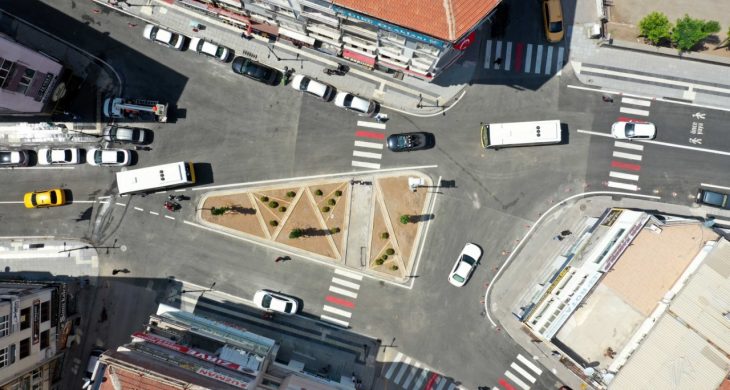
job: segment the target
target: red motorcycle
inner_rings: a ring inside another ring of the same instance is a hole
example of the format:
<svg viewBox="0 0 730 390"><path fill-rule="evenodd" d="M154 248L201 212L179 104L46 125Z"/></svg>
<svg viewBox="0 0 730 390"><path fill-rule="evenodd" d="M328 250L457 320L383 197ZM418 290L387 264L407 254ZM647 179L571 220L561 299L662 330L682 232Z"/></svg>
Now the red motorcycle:
<svg viewBox="0 0 730 390"><path fill-rule="evenodd" d="M173 201L169 201L169 200L164 202L164 206L168 211L173 212L178 211L181 207L182 206L178 203Z"/></svg>

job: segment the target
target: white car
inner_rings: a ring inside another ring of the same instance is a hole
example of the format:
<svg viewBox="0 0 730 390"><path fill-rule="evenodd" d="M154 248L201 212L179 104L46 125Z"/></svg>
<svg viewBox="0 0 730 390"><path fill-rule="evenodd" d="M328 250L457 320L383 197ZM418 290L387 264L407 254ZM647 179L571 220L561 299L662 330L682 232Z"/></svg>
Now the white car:
<svg viewBox="0 0 730 390"><path fill-rule="evenodd" d="M188 49L200 54L206 55L214 58L220 61L225 62L230 58L231 52L228 48L212 43L200 38L196 37L192 37L189 44Z"/></svg>
<svg viewBox="0 0 730 390"><path fill-rule="evenodd" d="M38 163L41 165L72 164L80 164L79 156L81 151L77 148L65 148L61 149L47 148L38 149L37 156L38 154Z"/></svg>
<svg viewBox="0 0 730 390"><path fill-rule="evenodd" d="M457 287L462 287L469 279L479 260L482 255L482 250L476 245L471 243L467 243L461 252L449 275L448 279L451 284Z"/></svg>
<svg viewBox="0 0 730 390"><path fill-rule="evenodd" d="M325 101L330 101L335 90L333 87L300 74L296 74L292 79L290 84L293 89L315 96Z"/></svg>
<svg viewBox="0 0 730 390"><path fill-rule="evenodd" d="M288 296L266 290L258 290L255 294L253 300L258 307L268 311L272 311L289 315L295 314L298 310L298 302L294 299Z"/></svg>
<svg viewBox="0 0 730 390"><path fill-rule="evenodd" d="M179 34L173 33L162 28L148 23L143 30L143 36L147 39L167 47L177 50L183 50L185 41L188 38Z"/></svg>
<svg viewBox="0 0 730 390"><path fill-rule="evenodd" d="M364 116L373 116L376 112L378 105L375 101L364 99L347 92L338 92L335 97L334 102L336 106L357 112Z"/></svg>
<svg viewBox="0 0 730 390"><path fill-rule="evenodd" d="M129 143L142 145L149 144L152 137L152 134L150 130L141 128L137 128L119 127L115 125L109 125L103 131L102 136L103 140L110 142Z"/></svg>
<svg viewBox="0 0 730 390"><path fill-rule="evenodd" d="M613 137L617 139L654 139L656 136L656 128L653 123L645 122L634 122L620 121L613 124L611 130Z"/></svg>
<svg viewBox="0 0 730 390"><path fill-rule="evenodd" d="M100 149L95 148L88 150L86 157L87 163L94 166L125 166L130 164L131 160L131 153L129 150L121 149Z"/></svg>

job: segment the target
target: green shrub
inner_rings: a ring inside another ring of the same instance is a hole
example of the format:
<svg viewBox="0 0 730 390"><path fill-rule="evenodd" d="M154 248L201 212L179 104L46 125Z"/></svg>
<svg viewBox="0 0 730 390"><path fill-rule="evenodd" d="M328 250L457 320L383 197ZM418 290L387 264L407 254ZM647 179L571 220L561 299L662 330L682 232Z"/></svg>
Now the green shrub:
<svg viewBox="0 0 730 390"><path fill-rule="evenodd" d="M394 265L396 264L393 265L389 268L393 271L397 271L399 269L398 265Z"/></svg>
<svg viewBox="0 0 730 390"><path fill-rule="evenodd" d="M338 227L335 227L330 229L330 233L333 234L339 233L342 230Z"/></svg>
<svg viewBox="0 0 730 390"><path fill-rule="evenodd" d="M279 206L279 211L282 212L282 213L287 211L287 208L285 206L281 206L280 208Z"/></svg>
<svg viewBox="0 0 730 390"><path fill-rule="evenodd" d="M342 191L341 190L337 190L336 192L335 190L335 196L340 197L342 195Z"/></svg>
<svg viewBox="0 0 730 390"><path fill-rule="evenodd" d="M395 250L392 248L388 248L385 253L388 255L392 255L395 254Z"/></svg>
<svg viewBox="0 0 730 390"><path fill-rule="evenodd" d="M378 265L382 265L384 262L385 261L381 258L379 258L375 260L375 264Z"/></svg>
<svg viewBox="0 0 730 390"><path fill-rule="evenodd" d="M275 208L279 207L279 203L275 201L272 201L268 203L268 206L271 208Z"/></svg>
<svg viewBox="0 0 730 390"><path fill-rule="evenodd" d="M387 232L383 232L383 234L382 232L380 236L381 238L382 239L388 239L389 237L389 233Z"/></svg>
<svg viewBox="0 0 730 390"><path fill-rule="evenodd" d="M269 201L269 197L265 196L261 196L260 198L261 202L267 202Z"/></svg>
<svg viewBox="0 0 730 390"><path fill-rule="evenodd" d="M381 257L382 260L384 261L388 259L388 255L387 254L383 254Z"/></svg>
<svg viewBox="0 0 730 390"><path fill-rule="evenodd" d="M211 209L210 210L212 215L216 215L217 216L225 214L226 212L230 210L230 207L211 207Z"/></svg>
<svg viewBox="0 0 730 390"><path fill-rule="evenodd" d="M289 237L290 239L294 239L299 238L303 235L303 231L297 227L290 232Z"/></svg>
<svg viewBox="0 0 730 390"><path fill-rule="evenodd" d="M672 25L666 15L660 12L653 12L646 16L639 22L640 34L646 38L650 42L654 45L658 45L664 41L669 40L672 34Z"/></svg>
<svg viewBox="0 0 730 390"><path fill-rule="evenodd" d="M400 218L400 222L403 224L408 224L410 221L410 216L408 215L401 215Z"/></svg>
<svg viewBox="0 0 730 390"><path fill-rule="evenodd" d="M333 206L337 203L336 202L335 199L329 199L327 202L328 205Z"/></svg>
<svg viewBox="0 0 730 390"><path fill-rule="evenodd" d="M322 190L321 189L317 189L315 192L315 195L320 196L324 195L323 194Z"/></svg>
<svg viewBox="0 0 730 390"><path fill-rule="evenodd" d="M328 212L330 211L330 207L328 206L323 206L321 209L322 212Z"/></svg>
<svg viewBox="0 0 730 390"><path fill-rule="evenodd" d="M275 227L279 225L278 221L274 220L270 220L269 223L272 227Z"/></svg>
<svg viewBox="0 0 730 390"><path fill-rule="evenodd" d="M677 20L676 24L672 32L672 41L680 51L689 51L710 35L720 31L720 26L718 22L714 21L706 21L699 19L690 18L687 14L682 18Z"/></svg>
<svg viewBox="0 0 730 390"><path fill-rule="evenodd" d="M296 192L292 191L288 191L286 194L286 196L292 198L296 196Z"/></svg>

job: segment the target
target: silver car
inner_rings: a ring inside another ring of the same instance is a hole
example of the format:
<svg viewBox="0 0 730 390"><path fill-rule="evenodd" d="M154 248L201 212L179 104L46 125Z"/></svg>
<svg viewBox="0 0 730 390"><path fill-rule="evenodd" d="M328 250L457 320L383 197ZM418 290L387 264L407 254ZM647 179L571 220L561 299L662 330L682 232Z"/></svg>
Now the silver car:
<svg viewBox="0 0 730 390"><path fill-rule="evenodd" d="M330 101L335 91L333 87L329 85L300 74L295 74L291 82L291 87L296 90L300 91L319 98L325 101Z"/></svg>

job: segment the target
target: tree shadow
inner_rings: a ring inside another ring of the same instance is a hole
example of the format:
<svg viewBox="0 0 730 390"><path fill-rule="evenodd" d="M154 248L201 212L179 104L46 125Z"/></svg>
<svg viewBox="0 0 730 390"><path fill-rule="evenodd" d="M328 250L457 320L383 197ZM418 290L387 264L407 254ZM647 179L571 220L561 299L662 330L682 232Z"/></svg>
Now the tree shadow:
<svg viewBox="0 0 730 390"><path fill-rule="evenodd" d="M337 228L329 229L307 228L306 228L301 230L302 232L302 236L305 237L326 236L335 234L339 232L339 229ZM338 230L332 230L334 229L338 229Z"/></svg>
<svg viewBox="0 0 730 390"><path fill-rule="evenodd" d="M256 210L253 208L247 207L243 207L239 205L232 205L234 206L229 206L231 212L246 215L252 215L256 214Z"/></svg>
<svg viewBox="0 0 730 390"><path fill-rule="evenodd" d="M425 222L431 220L435 218L435 214L423 214L421 215L413 215L409 217L409 222L412 223Z"/></svg>

